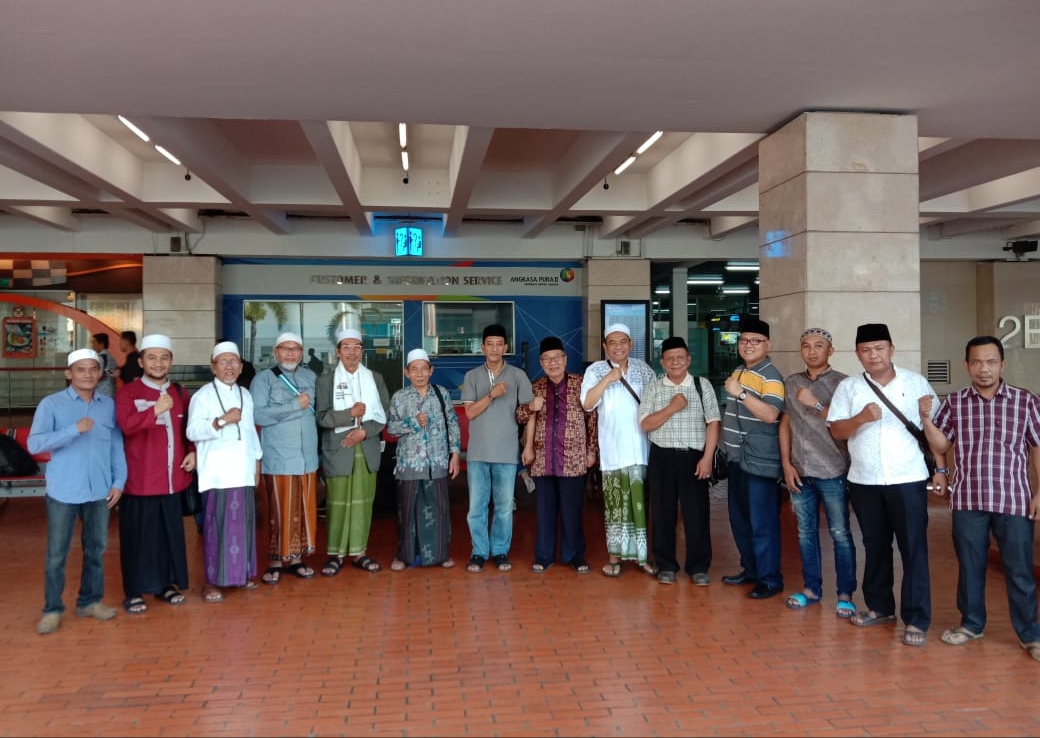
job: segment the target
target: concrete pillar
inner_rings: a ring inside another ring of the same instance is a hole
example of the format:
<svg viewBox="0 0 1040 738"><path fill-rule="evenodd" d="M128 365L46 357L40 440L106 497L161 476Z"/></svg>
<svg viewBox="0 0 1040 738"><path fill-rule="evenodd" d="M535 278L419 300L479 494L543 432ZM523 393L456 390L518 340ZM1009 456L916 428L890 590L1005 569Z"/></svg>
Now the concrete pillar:
<svg viewBox="0 0 1040 738"><path fill-rule="evenodd" d="M650 261L645 259L591 258L586 262L584 331L585 339L584 361L591 361L602 359L603 327L601 317L601 305L603 300L649 300L651 288L650 281Z"/></svg>
<svg viewBox="0 0 1040 738"><path fill-rule="evenodd" d="M222 299L221 264L218 258L209 256L143 256L143 334L162 333L172 337L176 365L209 365L211 351L221 331Z"/></svg>
<svg viewBox="0 0 1040 738"><path fill-rule="evenodd" d="M688 336L687 282L688 267L673 267L671 284L672 296L671 327L671 335L686 339Z"/></svg>
<svg viewBox="0 0 1040 738"><path fill-rule="evenodd" d="M913 115L829 113L804 113L759 144L760 221L760 316L771 324L774 362L784 374L802 368L797 342L803 328L819 325L834 333L836 351L831 364L845 372L862 371L854 353L855 328L865 322L887 323L892 333L897 365L921 371L921 332L917 121Z"/></svg>

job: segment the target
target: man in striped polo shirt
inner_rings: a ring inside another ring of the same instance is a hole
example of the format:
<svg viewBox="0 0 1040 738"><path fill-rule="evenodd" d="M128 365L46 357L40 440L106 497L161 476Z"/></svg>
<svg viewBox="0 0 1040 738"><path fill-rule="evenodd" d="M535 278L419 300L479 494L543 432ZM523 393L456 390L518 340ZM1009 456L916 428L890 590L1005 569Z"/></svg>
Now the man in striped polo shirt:
<svg viewBox="0 0 1040 738"><path fill-rule="evenodd" d="M784 408L784 378L768 357L771 346L769 324L756 317L746 315L739 324L738 352L743 362L724 383L729 397L723 422L723 438L729 467L728 490L729 517L742 568L738 574L722 577L725 584L756 583L748 596L755 599L771 598L782 591L780 520L780 487L778 481L782 474L778 435L779 420Z"/></svg>
<svg viewBox="0 0 1040 738"><path fill-rule="evenodd" d="M1035 450L1040 444L1040 401L1033 393L1007 384L1001 379L1005 367L1004 346L994 336L979 336L966 343L965 363L972 385L948 396L932 423L924 406L919 413L933 453L940 454L955 446L956 467L950 490L954 543L959 566L957 605L962 617L959 626L946 630L940 638L949 645L961 645L982 637L986 621L985 592L990 533L996 540L1004 573L1011 621L1021 646L1035 659L1040 662L1040 628L1036 584L1033 565L1034 522L1040 517L1040 493L1032 495L1029 483L1029 463L1040 460Z"/></svg>

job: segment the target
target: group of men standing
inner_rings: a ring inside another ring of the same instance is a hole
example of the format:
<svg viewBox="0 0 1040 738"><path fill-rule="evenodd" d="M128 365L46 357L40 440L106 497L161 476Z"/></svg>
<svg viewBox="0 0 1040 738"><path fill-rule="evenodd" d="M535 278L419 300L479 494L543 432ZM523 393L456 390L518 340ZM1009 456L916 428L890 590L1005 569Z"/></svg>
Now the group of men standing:
<svg viewBox="0 0 1040 738"><path fill-rule="evenodd" d="M903 569L899 611L905 645L924 646L932 617L927 545L927 493L950 494L959 569L957 601L963 621L942 634L942 641L957 646L981 638L986 621L984 589L989 536L995 536L1006 576L1012 622L1023 648L1040 661L1040 628L1032 563L1034 522L1040 515L1040 494L1031 493L1028 473L1040 471L1040 403L1034 394L1005 384L1003 347L998 339L983 335L967 343L964 363L973 384L941 403L923 375L895 366L892 338L885 324L861 324L854 343L864 373L849 377L830 367L834 337L823 328L808 328L799 339L805 369L783 378L770 359L770 325L756 317L742 320L737 345L741 363L726 380L724 414L709 383L689 374L691 359L685 340L674 336L662 342L662 376L632 354L631 330L619 323L604 330L604 359L590 364L583 376L567 373L564 342L550 335L538 346L543 375L534 383L505 360L509 340L501 324L483 329L485 363L464 375L461 400L471 429L468 453L470 572L480 572L488 561L508 572L517 460L531 468L539 508L533 572L542 573L560 558L581 575L589 571L581 516L587 471L598 462L602 475L608 577L618 577L626 560L668 585L677 582L676 522L680 510L687 540L683 569L695 585L706 586L712 557L708 486L716 447L722 443L728 463L728 511L742 570L722 582L753 585L750 598L768 599L784 591L780 559L781 482L791 494L802 561L803 589L787 596L787 608L802 609L823 601L819 511L822 503L833 542L838 616L861 628L896 622L892 541L898 545ZM328 494L328 557L321 574L335 576L348 556L364 572L381 569L366 553L384 426L398 439L398 550L391 567L450 565L447 485L460 471L461 432L447 390L431 383L432 365L422 348L408 352L405 372L411 383L390 398L382 377L363 366L363 334L347 328L336 335L337 366L318 377L304 364L301 336L285 332L276 339L274 366L259 373L247 390L237 383L243 365L236 344L222 341L212 351L213 379L191 397L169 378L174 348L166 335L145 336L137 360L143 375L119 388L115 402L97 391L104 360L90 348L70 353L66 373L69 387L41 401L29 436L29 450L53 454L47 469L48 542L42 634L55 631L62 620L65 559L77 517L83 521L84 562L76 614L106 620L117 611L101 603L108 511L119 502L124 609L135 614L147 611L146 593L173 606L184 603L187 573L180 494L196 475L205 500L204 529L205 601L220 602L225 587L257 587L254 490L262 477L267 496L269 564L260 580L275 585L286 572L308 580L316 574L303 559L316 550L316 472L321 462ZM857 584L856 552L849 524L850 505L859 523L866 555L863 574L864 611L852 603ZM955 447L957 466L951 485L944 456Z"/></svg>

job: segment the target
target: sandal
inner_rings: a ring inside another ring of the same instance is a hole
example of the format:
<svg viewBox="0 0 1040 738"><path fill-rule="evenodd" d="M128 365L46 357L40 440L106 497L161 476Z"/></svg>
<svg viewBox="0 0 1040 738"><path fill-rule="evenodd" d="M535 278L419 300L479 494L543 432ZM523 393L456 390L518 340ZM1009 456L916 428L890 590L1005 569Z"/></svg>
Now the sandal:
<svg viewBox="0 0 1040 738"><path fill-rule="evenodd" d="M799 592L788 596L786 603L787 608L792 609L801 609L809 607L809 606L818 604L822 601L820 597L811 598L801 592Z"/></svg>
<svg viewBox="0 0 1040 738"><path fill-rule="evenodd" d="M353 561L353 566L361 570L371 572L378 572L382 567L375 561L366 555L363 555Z"/></svg>
<svg viewBox="0 0 1040 738"><path fill-rule="evenodd" d="M247 580L245 584L241 587L248 591L257 589L260 585L254 580Z"/></svg>
<svg viewBox="0 0 1040 738"><path fill-rule="evenodd" d="M340 572L342 565L342 560L337 557L330 557L322 569L321 572L323 576L334 576Z"/></svg>
<svg viewBox="0 0 1040 738"><path fill-rule="evenodd" d="M1020 642L1020 646L1036 661L1040 661L1040 641L1035 642L1025 643Z"/></svg>
<svg viewBox="0 0 1040 738"><path fill-rule="evenodd" d="M554 565L552 563L546 564L534 563L531 568L531 571L535 573L543 573L549 568Z"/></svg>
<svg viewBox="0 0 1040 738"><path fill-rule="evenodd" d="M840 599L836 605L835 614L838 618L845 619L850 619L857 613L857 609L854 603L850 600L844 599Z"/></svg>
<svg viewBox="0 0 1040 738"><path fill-rule="evenodd" d="M315 573L304 561L298 561L300 562L293 563L287 567L285 567L285 571L301 579L310 579L314 577Z"/></svg>
<svg viewBox="0 0 1040 738"><path fill-rule="evenodd" d="M281 566L272 566L267 568L261 578L264 583L271 584L277 584L281 579L283 567Z"/></svg>
<svg viewBox="0 0 1040 738"><path fill-rule="evenodd" d="M500 554L492 557L492 561L500 572L506 572L512 569L512 564L508 559L507 555L503 554Z"/></svg>
<svg viewBox="0 0 1040 738"><path fill-rule="evenodd" d="M659 573L659 569L652 563L648 562L640 565L641 571L646 574L652 576L657 576Z"/></svg>
<svg viewBox="0 0 1040 738"><path fill-rule="evenodd" d="M902 639L904 645L917 647L925 645L927 640L927 633L919 630L912 630L908 628L904 632Z"/></svg>
<svg viewBox="0 0 1040 738"><path fill-rule="evenodd" d="M854 626L861 627L872 627L877 625L893 623L897 620L895 614L884 616L879 615L871 611L863 611L852 616L849 620Z"/></svg>
<svg viewBox="0 0 1040 738"><path fill-rule="evenodd" d="M616 578L621 576L622 568L622 564L619 560L618 562L609 562L603 566L602 572L606 577Z"/></svg>
<svg viewBox="0 0 1040 738"><path fill-rule="evenodd" d="M586 574L590 573L590 565L583 559L577 559L570 563L571 568L578 574Z"/></svg>
<svg viewBox="0 0 1040 738"><path fill-rule="evenodd" d="M441 567L447 569L453 568L456 566L456 562L450 558L440 564Z"/></svg>
<svg viewBox="0 0 1040 738"><path fill-rule="evenodd" d="M395 558L392 562L390 566L390 570L396 572L403 571L408 567L404 561Z"/></svg>
<svg viewBox="0 0 1040 738"><path fill-rule="evenodd" d="M983 633L975 633L961 626L946 630L942 633L940 639L946 644L955 646L964 645L970 641L979 639L983 637Z"/></svg>
<svg viewBox="0 0 1040 738"><path fill-rule="evenodd" d="M486 559L483 557L477 555L473 555L469 560L467 567L467 571L471 573L478 573L482 571L485 565Z"/></svg>
<svg viewBox="0 0 1040 738"><path fill-rule="evenodd" d="M204 601L208 603L218 603L224 600L224 594L216 588L210 587L204 593Z"/></svg>
<svg viewBox="0 0 1040 738"><path fill-rule="evenodd" d="M170 586L161 594L156 596L161 600L171 605L182 605L185 601L185 595L174 587Z"/></svg>
<svg viewBox="0 0 1040 738"><path fill-rule="evenodd" d="M132 597L124 600L123 605L126 612L132 614L141 614L147 611L148 608L146 603L142 597Z"/></svg>

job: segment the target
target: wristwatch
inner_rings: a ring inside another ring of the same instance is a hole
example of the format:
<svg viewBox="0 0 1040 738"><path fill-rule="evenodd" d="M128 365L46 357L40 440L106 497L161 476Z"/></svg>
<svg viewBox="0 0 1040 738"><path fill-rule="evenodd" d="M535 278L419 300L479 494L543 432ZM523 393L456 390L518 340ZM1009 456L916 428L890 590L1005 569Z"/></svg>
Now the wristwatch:
<svg viewBox="0 0 1040 738"><path fill-rule="evenodd" d="M744 391L741 391L737 398L739 401L743 401L747 398L748 394L746 390L742 390Z"/></svg>
<svg viewBox="0 0 1040 738"><path fill-rule="evenodd" d="M950 472L948 468L940 468L938 467L934 469L935 474L936 473L943 474L948 476Z"/></svg>
<svg viewBox="0 0 1040 738"><path fill-rule="evenodd" d="M223 418L219 418L217 419L216 420L216 425L218 428L222 428L226 426L227 425L227 421Z"/></svg>
<svg viewBox="0 0 1040 738"><path fill-rule="evenodd" d="M814 406L815 411L818 413L822 413L824 409L824 405L820 402L816 402Z"/></svg>

